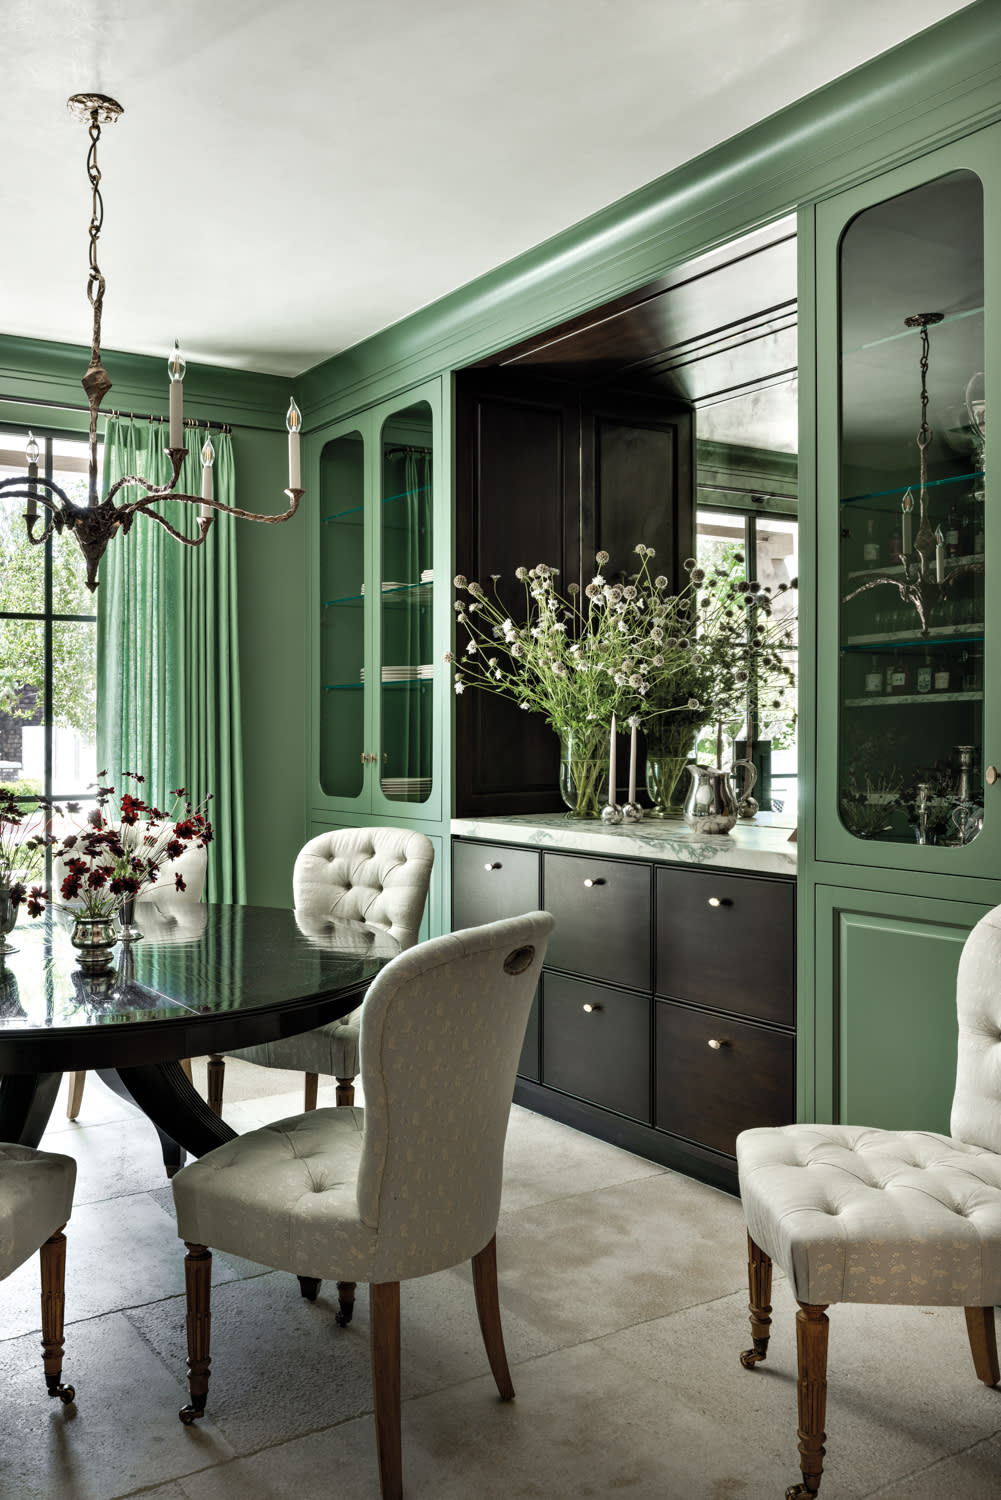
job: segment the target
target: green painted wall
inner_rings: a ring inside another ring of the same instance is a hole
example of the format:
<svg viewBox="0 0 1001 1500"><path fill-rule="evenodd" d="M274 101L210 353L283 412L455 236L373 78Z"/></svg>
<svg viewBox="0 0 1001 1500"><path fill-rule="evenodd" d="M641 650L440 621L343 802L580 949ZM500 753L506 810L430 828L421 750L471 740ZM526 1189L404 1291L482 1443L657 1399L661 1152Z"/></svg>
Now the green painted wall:
<svg viewBox="0 0 1001 1500"><path fill-rule="evenodd" d="M249 902L291 906L290 871L306 830L307 662L305 639L306 534L310 521L308 496L302 514L278 528L236 521L240 591L240 629ZM185 380L185 409L188 416L232 424L239 506L264 513L282 510L288 474L284 419L292 385L283 379L188 364ZM86 432L88 413L16 404L10 396L77 406L84 400L79 381L90 354L85 348L0 336L0 422ZM166 414L167 388L165 361L105 351L104 361L114 384L105 408Z"/></svg>

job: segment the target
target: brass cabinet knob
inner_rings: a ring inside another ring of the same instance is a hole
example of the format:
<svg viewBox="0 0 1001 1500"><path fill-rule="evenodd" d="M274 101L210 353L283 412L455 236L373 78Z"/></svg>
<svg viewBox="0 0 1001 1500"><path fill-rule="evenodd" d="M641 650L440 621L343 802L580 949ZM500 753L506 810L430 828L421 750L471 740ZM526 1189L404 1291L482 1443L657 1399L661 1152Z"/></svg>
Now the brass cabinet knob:
<svg viewBox="0 0 1001 1500"><path fill-rule="evenodd" d="M604 878L600 877L595 878L586 878L583 883L586 889L606 884Z"/></svg>
<svg viewBox="0 0 1001 1500"><path fill-rule="evenodd" d="M602 1008L601 1004L593 1003L584 1003L582 1007L583 1011L588 1014L599 1012Z"/></svg>
<svg viewBox="0 0 1001 1500"><path fill-rule="evenodd" d="M484 866L485 871L491 871L499 869L502 867L499 861L487 862Z"/></svg>
<svg viewBox="0 0 1001 1500"><path fill-rule="evenodd" d="M721 902L720 898L714 896L709 898L707 903L710 907L717 908L721 906Z"/></svg>
<svg viewBox="0 0 1001 1500"><path fill-rule="evenodd" d="M708 1040L707 1044L710 1049L719 1050L728 1044L725 1039L719 1039L713 1038Z"/></svg>
<svg viewBox="0 0 1001 1500"><path fill-rule="evenodd" d="M992 764L985 769L985 780L988 785L993 785L997 782L999 775L998 768Z"/></svg>

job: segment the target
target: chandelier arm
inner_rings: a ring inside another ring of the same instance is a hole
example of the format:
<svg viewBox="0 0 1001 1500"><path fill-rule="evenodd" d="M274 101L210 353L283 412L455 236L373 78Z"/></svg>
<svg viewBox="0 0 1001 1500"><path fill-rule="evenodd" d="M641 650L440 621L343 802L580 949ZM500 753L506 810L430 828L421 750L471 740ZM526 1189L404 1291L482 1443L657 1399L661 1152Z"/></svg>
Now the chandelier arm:
<svg viewBox="0 0 1001 1500"><path fill-rule="evenodd" d="M173 471L171 479L164 484L158 485L139 475L127 475L122 477L109 488L105 500L111 502L120 490L130 485L147 491L147 496L136 502L124 502L117 508L134 510L138 506L148 504L160 498L192 498L184 496L171 494L176 484L187 449L180 450L167 450L170 457Z"/></svg>
<svg viewBox="0 0 1001 1500"><path fill-rule="evenodd" d="M27 488L16 488L17 485L26 486L29 482L20 475L0 481L0 491L6 494L7 498L19 498L27 500L34 500L42 505L55 515L65 517L66 510L72 507L72 503L62 489L54 482L40 476L29 483L53 491L62 502L62 508L49 499L47 495Z"/></svg>
<svg viewBox="0 0 1001 1500"><path fill-rule="evenodd" d="M163 517L154 511L145 509L134 509L130 508L130 523L132 515L137 513L157 523L178 541L187 546L194 547L201 545L205 540L214 517L199 517L199 536L194 538L185 535L177 529ZM193 500L194 497L180 496L179 499Z"/></svg>
<svg viewBox="0 0 1001 1500"><path fill-rule="evenodd" d="M296 514L301 496L305 493L302 489L289 489L284 492L290 497L291 503L286 511L271 515L265 515L230 506L218 501L184 493L152 493L136 501L123 504L118 507L119 512L124 513L148 515L161 520L149 507L161 499L172 500L200 506L253 521L276 524L291 518Z"/></svg>

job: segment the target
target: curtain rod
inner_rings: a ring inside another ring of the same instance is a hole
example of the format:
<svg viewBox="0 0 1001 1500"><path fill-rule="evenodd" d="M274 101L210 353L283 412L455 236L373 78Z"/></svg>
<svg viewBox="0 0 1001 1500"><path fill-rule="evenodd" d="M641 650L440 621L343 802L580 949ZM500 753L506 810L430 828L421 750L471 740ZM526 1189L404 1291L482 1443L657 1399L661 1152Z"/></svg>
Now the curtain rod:
<svg viewBox="0 0 1001 1500"><path fill-rule="evenodd" d="M4 394L0 396L0 403L30 406L68 412L88 412L89 408L82 404L63 403L41 399ZM185 428L193 429L200 428L228 433L232 432L232 424L189 418L184 418L183 424ZM126 415L133 420L162 423L169 419L159 414L125 412L120 409L113 409L102 415L118 418Z"/></svg>

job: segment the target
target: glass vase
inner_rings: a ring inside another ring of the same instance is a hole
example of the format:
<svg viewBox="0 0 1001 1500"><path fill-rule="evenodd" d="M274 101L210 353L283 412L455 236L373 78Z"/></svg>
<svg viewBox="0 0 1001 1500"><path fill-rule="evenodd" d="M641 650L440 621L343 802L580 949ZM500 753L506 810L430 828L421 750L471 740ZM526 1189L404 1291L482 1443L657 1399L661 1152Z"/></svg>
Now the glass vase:
<svg viewBox="0 0 1001 1500"><path fill-rule="evenodd" d="M567 729L560 731L560 792L570 818L598 819L604 802L607 783L609 745L607 732L597 727L584 729Z"/></svg>
<svg viewBox="0 0 1001 1500"><path fill-rule="evenodd" d="M670 734L662 732L655 735L647 733L645 786L652 805L645 815L654 818L682 818L689 785L684 775L684 767L693 756L699 728L685 726Z"/></svg>

